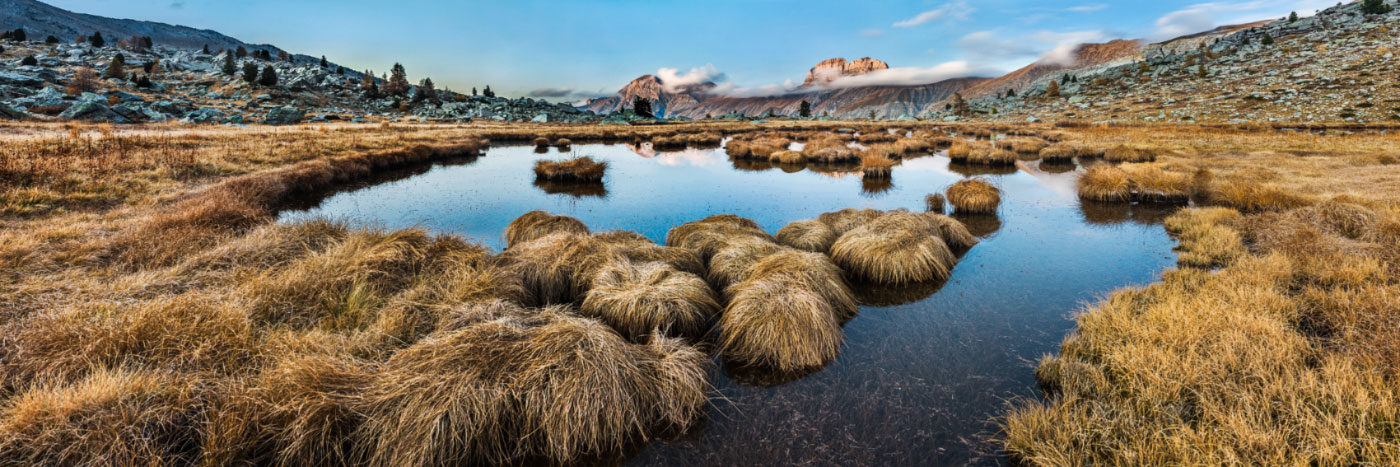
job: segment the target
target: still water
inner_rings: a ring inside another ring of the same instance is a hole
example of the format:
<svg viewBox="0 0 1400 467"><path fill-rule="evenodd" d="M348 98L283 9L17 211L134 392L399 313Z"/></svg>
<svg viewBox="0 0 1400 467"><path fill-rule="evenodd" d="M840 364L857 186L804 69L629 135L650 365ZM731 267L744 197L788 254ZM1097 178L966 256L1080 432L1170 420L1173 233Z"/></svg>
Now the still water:
<svg viewBox="0 0 1400 467"><path fill-rule="evenodd" d="M480 158L398 172L305 203L281 214L284 221L320 216L392 228L417 227L465 235L500 250L505 226L523 213L537 209L579 218L595 231L634 230L662 244L669 228L714 214L730 213L753 219L772 234L788 223L846 207L923 210L924 198L969 175L986 175L1004 191L999 216L963 219L983 241L964 256L947 283L885 302L892 306L866 306L846 325L843 355L822 371L774 386L754 385L720 367L712 379L718 391L706 420L690 432L642 445L624 461L633 465L927 465L1004 463L994 442L996 417L1013 401L1037 397L1034 362L1052 351L1073 328L1072 313L1117 288L1149 283L1174 262L1173 242L1159 224L1169 211L1147 207L1081 205L1074 192L1079 166L1025 161L1010 169L960 167L941 155L908 159L894 169L892 183L865 183L854 168L778 166L731 161L719 148L654 153L648 145L582 145L565 154L553 148L542 154L531 147L496 147ZM536 185L531 168L536 159L558 159L584 154L611 164L602 185Z"/></svg>

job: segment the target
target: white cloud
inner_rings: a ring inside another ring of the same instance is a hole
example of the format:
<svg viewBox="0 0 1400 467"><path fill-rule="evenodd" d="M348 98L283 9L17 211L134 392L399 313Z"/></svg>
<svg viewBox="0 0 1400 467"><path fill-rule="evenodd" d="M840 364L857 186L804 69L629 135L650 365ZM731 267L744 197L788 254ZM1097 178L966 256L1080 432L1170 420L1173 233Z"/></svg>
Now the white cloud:
<svg viewBox="0 0 1400 467"><path fill-rule="evenodd" d="M985 66L973 64L966 61L952 61L925 68L917 67L903 67L880 70L862 75L839 78L827 84L824 88L846 88L872 86L908 86L929 84L956 78L975 76L999 75L1000 71Z"/></svg>
<svg viewBox="0 0 1400 467"><path fill-rule="evenodd" d="M762 97L792 94L799 91L799 84L790 79L780 84L771 84L749 87L740 86L730 82L721 83L709 92L712 94L734 97Z"/></svg>
<svg viewBox="0 0 1400 467"><path fill-rule="evenodd" d="M726 75L718 71L713 64L707 64L701 67L692 68L687 72L682 73L678 68L661 68L656 73L657 77L668 92L675 92L684 88L703 83L718 83L726 80Z"/></svg>
<svg viewBox="0 0 1400 467"><path fill-rule="evenodd" d="M1093 4L1089 4L1076 6L1067 8L1067 11L1084 13L1100 11L1106 9L1109 5L1101 3L1097 3Z"/></svg>
<svg viewBox="0 0 1400 467"><path fill-rule="evenodd" d="M916 26L942 19L950 19L965 20L975 9L969 5L965 0L954 0L940 6L931 10L925 11L911 18L894 23L891 27L902 28L907 28Z"/></svg>
<svg viewBox="0 0 1400 467"><path fill-rule="evenodd" d="M957 40L957 46L980 57L1007 62L1036 58L1041 62L1065 65L1072 65L1075 60L1075 52L1080 44L1104 41L1112 36L1105 31L1099 30L1060 32L1043 30L1024 35L1014 36L998 31L975 31Z"/></svg>
<svg viewBox="0 0 1400 467"><path fill-rule="evenodd" d="M1286 1L1252 0L1240 2L1211 2L1195 4L1160 17L1156 22L1156 30L1152 38L1159 40L1164 40L1207 31L1221 25L1246 23L1265 19L1280 18L1293 11L1305 16L1314 12L1334 5L1336 0L1292 0Z"/></svg>
<svg viewBox="0 0 1400 467"><path fill-rule="evenodd" d="M875 28L871 28L863 30L858 34L863 37L871 38L878 37L884 35L885 31L881 29Z"/></svg>

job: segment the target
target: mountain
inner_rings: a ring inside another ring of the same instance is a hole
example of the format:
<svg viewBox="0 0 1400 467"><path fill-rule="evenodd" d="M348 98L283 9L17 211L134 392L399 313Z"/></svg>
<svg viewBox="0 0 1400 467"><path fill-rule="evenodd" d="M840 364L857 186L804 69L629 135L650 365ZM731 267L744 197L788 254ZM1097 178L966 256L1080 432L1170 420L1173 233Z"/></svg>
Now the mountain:
<svg viewBox="0 0 1400 467"><path fill-rule="evenodd" d="M1400 67L1400 54L1394 53L1395 41L1393 31L1400 30L1400 8L1386 14L1366 14L1358 1L1327 8L1310 17L1276 20L1229 26L1145 46L1133 60L1058 71L1035 80L1013 98L991 96L969 102L972 112L967 118L1013 121L1036 120L1098 122L1123 121L1221 122L1295 122L1374 123L1400 121L1400 89L1391 78ZM1045 95L1048 81L1068 75L1073 79L1060 87L1059 97Z"/></svg>
<svg viewBox="0 0 1400 467"><path fill-rule="evenodd" d="M984 78L963 78L922 85L846 87L832 85L841 78L858 76L889 69L886 62L867 57L849 62L843 58L834 58L822 61L808 71L804 84L791 92L776 96L738 97L715 93L715 83L703 83L673 90L654 75L645 75L634 80L619 90L617 95L590 100L584 105L584 109L600 113L616 112L630 107L637 97L651 101L654 114L664 118L685 117L694 119L734 114L749 116L775 115L796 116L803 101L810 102L814 116L825 115L836 118L865 118L872 112L883 118L919 115L958 92L980 83Z"/></svg>
<svg viewBox="0 0 1400 467"><path fill-rule="evenodd" d="M1075 49L1072 63L1060 63L1048 60L1041 60L997 78L986 80L964 92L963 96L969 99L1004 95L1009 88L1019 93L1041 78L1058 71L1090 67L1118 61L1131 61L1143 48L1143 42L1138 40L1124 40L1120 39L1104 43L1094 44L1082 44Z"/></svg>
<svg viewBox="0 0 1400 467"><path fill-rule="evenodd" d="M72 12L34 0L0 0L0 22L6 29L23 28L32 40L41 40L47 36L52 35L65 42L70 42L80 35L90 35L99 31L110 43L136 35L151 37L154 43L179 48L201 48L206 44L213 49L226 48L231 49L242 46L252 49L266 49L274 53L280 50L272 46L248 44L217 32L155 22L110 18Z"/></svg>

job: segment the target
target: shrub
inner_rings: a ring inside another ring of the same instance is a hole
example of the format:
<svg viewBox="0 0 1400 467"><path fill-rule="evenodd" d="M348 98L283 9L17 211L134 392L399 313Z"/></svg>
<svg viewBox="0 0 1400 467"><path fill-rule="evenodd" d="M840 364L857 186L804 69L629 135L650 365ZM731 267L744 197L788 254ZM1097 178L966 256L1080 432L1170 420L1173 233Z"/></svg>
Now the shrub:
<svg viewBox="0 0 1400 467"><path fill-rule="evenodd" d="M39 64L36 58L32 55L26 55L21 61L21 66L36 66Z"/></svg>

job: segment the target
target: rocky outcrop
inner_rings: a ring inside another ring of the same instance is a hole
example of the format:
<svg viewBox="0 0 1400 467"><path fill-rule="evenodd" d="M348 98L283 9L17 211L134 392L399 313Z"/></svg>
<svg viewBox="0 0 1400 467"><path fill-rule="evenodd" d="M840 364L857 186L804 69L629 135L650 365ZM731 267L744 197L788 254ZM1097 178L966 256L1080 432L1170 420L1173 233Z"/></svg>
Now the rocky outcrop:
<svg viewBox="0 0 1400 467"><path fill-rule="evenodd" d="M821 86L843 77L857 76L889 68L887 63L869 57L865 57L848 63L844 58L834 58L825 60L810 69L803 83L803 87Z"/></svg>

